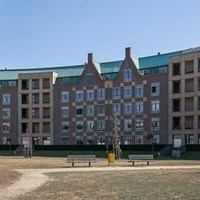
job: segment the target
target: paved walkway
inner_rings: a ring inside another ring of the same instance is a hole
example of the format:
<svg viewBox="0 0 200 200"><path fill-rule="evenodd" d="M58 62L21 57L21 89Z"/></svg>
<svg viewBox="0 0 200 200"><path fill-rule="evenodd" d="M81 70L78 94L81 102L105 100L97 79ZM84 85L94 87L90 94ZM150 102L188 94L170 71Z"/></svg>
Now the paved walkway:
<svg viewBox="0 0 200 200"><path fill-rule="evenodd" d="M43 185L48 181L51 179L44 173L55 172L60 172L89 171L123 171L127 170L125 171L152 170L158 170L163 169L163 170L184 169L200 169L200 165L192 165L190 166L151 166L123 167L117 167L113 166L101 167L87 167L81 168L83 167L69 168L63 168L43 169L17 169L14 171L20 172L22 175L18 181L3 189L0 189L0 200L8 200L17 199L19 196L29 192Z"/></svg>

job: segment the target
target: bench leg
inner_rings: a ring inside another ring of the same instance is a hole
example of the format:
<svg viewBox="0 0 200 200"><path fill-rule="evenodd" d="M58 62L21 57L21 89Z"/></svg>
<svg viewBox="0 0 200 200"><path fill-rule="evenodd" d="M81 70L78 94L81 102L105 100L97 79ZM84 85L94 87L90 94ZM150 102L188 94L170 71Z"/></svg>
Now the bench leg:
<svg viewBox="0 0 200 200"><path fill-rule="evenodd" d="M89 167L91 167L91 162L89 162Z"/></svg>
<svg viewBox="0 0 200 200"><path fill-rule="evenodd" d="M74 162L72 162L72 167L74 167Z"/></svg>
<svg viewBox="0 0 200 200"><path fill-rule="evenodd" d="M147 165L149 165L149 161L148 160Z"/></svg>
<svg viewBox="0 0 200 200"><path fill-rule="evenodd" d="M134 162L132 162L132 166L134 166Z"/></svg>

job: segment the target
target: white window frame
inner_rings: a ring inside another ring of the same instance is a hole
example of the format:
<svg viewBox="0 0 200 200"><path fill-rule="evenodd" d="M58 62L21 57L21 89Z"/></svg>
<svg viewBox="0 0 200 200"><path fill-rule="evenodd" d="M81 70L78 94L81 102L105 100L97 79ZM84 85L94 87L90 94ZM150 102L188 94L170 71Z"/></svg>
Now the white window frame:
<svg viewBox="0 0 200 200"><path fill-rule="evenodd" d="M76 93L76 102L82 102L83 100L83 90L77 90Z"/></svg>
<svg viewBox="0 0 200 200"><path fill-rule="evenodd" d="M151 83L151 96L159 96L160 90L160 83ZM155 86L155 88L156 92L152 92L152 91Z"/></svg>
<svg viewBox="0 0 200 200"><path fill-rule="evenodd" d="M87 121L87 132L94 132L94 121Z"/></svg>
<svg viewBox="0 0 200 200"><path fill-rule="evenodd" d="M160 129L160 121L158 117L154 117L156 118L151 118L151 130L152 132L157 131L161 130ZM156 124L156 125L154 128L153 126L155 122Z"/></svg>
<svg viewBox="0 0 200 200"><path fill-rule="evenodd" d="M100 145L105 145L105 136L98 136L97 139L97 144Z"/></svg>
<svg viewBox="0 0 200 200"><path fill-rule="evenodd" d="M11 129L10 124L10 122L6 122L2 123L2 133L5 134L9 134L10 132L10 127Z"/></svg>
<svg viewBox="0 0 200 200"><path fill-rule="evenodd" d="M10 105L10 94L3 94L2 97L2 104L5 105Z"/></svg>
<svg viewBox="0 0 200 200"><path fill-rule="evenodd" d="M130 119L124 119L124 130L125 132L129 132L132 131L132 120Z"/></svg>
<svg viewBox="0 0 200 200"><path fill-rule="evenodd" d="M62 91L61 94L61 103L65 103L69 102L69 91Z"/></svg>
<svg viewBox="0 0 200 200"><path fill-rule="evenodd" d="M76 127L76 132L83 132L84 128L84 124L83 121L76 121ZM79 125L83 128L77 128L79 126Z"/></svg>
<svg viewBox="0 0 200 200"><path fill-rule="evenodd" d="M69 132L69 122L68 121L64 121L62 122L61 123L61 133L68 133ZM62 128L64 127L66 127L64 126L68 127L68 129Z"/></svg>
<svg viewBox="0 0 200 200"><path fill-rule="evenodd" d="M93 117L94 115L94 106L92 105L88 105L86 108L86 116L89 117Z"/></svg>
<svg viewBox="0 0 200 200"><path fill-rule="evenodd" d="M124 97L125 99L129 99L132 98L132 87L130 86L125 86L124 89ZM130 92L127 92L128 91ZM127 93L128 93L128 94L127 95Z"/></svg>
<svg viewBox="0 0 200 200"><path fill-rule="evenodd" d="M3 108L2 111L2 119L10 119L10 115L11 117L10 112L10 108Z"/></svg>
<svg viewBox="0 0 200 200"><path fill-rule="evenodd" d="M128 70L124 70L124 82L131 82L132 80L132 69L126 69Z"/></svg>
<svg viewBox="0 0 200 200"><path fill-rule="evenodd" d="M116 115L120 115L121 113L121 108L120 103L114 103L113 106L113 114Z"/></svg>
<svg viewBox="0 0 200 200"><path fill-rule="evenodd" d="M105 116L105 105L103 104L101 104L97 106L97 116ZM101 112L98 111L103 111ZM100 108L101 108L101 109L100 110Z"/></svg>
<svg viewBox="0 0 200 200"><path fill-rule="evenodd" d="M87 90L87 101L94 101L94 90Z"/></svg>
<svg viewBox="0 0 200 200"><path fill-rule="evenodd" d="M160 101L158 100L152 100L151 103L151 113L159 113L160 111Z"/></svg>
<svg viewBox="0 0 200 200"><path fill-rule="evenodd" d="M97 123L97 131L100 132L104 132L105 130L105 120L98 120Z"/></svg>
<svg viewBox="0 0 200 200"><path fill-rule="evenodd" d="M89 145L94 145L94 136L87 136L86 139L86 144Z"/></svg>
<svg viewBox="0 0 200 200"><path fill-rule="evenodd" d="M135 121L135 131L140 132L138 131L143 131L144 129L144 120L141 118L137 119Z"/></svg>
<svg viewBox="0 0 200 200"><path fill-rule="evenodd" d="M142 85L136 85L135 88L135 98L139 98L143 97L144 93L144 86Z"/></svg>
<svg viewBox="0 0 200 200"><path fill-rule="evenodd" d="M132 103L124 103L124 115L131 115L132 113Z"/></svg>
<svg viewBox="0 0 200 200"><path fill-rule="evenodd" d="M120 99L121 97L121 88L119 87L115 87L112 89L112 93L113 99Z"/></svg>
<svg viewBox="0 0 200 200"><path fill-rule="evenodd" d="M143 114L144 110L144 103L142 102L136 102L135 105L135 114Z"/></svg>
<svg viewBox="0 0 200 200"><path fill-rule="evenodd" d="M64 106L62 107L61 108L61 118L68 118L69 116L69 107L68 106Z"/></svg>
<svg viewBox="0 0 200 200"><path fill-rule="evenodd" d="M76 106L76 117L83 117L84 113L83 106ZM78 114L77 112L78 110L82 110L82 114Z"/></svg>
<svg viewBox="0 0 200 200"><path fill-rule="evenodd" d="M98 91L97 95L98 93L97 98L99 101L104 100L105 100L105 88L99 88Z"/></svg>

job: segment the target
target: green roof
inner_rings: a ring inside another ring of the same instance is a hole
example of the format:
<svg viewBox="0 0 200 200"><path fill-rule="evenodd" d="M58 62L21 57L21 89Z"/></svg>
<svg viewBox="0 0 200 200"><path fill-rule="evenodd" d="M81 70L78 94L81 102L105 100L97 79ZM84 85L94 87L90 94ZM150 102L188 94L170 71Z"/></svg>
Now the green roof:
<svg viewBox="0 0 200 200"><path fill-rule="evenodd" d="M54 72L58 74L58 77L62 78L63 77L69 77L80 76L82 73L85 67L85 65L78 65L76 66L69 66L61 67L43 68L39 68L29 69L9 70L0 70L0 80L17 80L18 78L18 74L29 73L35 73L50 72Z"/></svg>
<svg viewBox="0 0 200 200"><path fill-rule="evenodd" d="M22 69L6 70L8 69L2 70L0 70L0 80L17 80L18 78L18 74L29 73L35 73L50 72L54 72L58 74L58 78L69 77L76 77L81 76L84 69L86 65L78 65L74 66L66 66L60 67L44 68ZM185 51L177 51L175 52L174 52L145 57L137 58L133 56L132 58L137 68L141 69L157 67L162 66L167 66L169 61L169 57L182 54ZM120 61L106 62L101 63L95 62L94 63L94 64L97 70L100 74L108 74L117 73L120 69L123 63L123 60L118 60Z"/></svg>
<svg viewBox="0 0 200 200"><path fill-rule="evenodd" d="M169 62L169 57L179 55L183 53L183 51L178 51L169 53L155 55L153 56L143 57L139 58L139 68L142 69L156 67L163 66L167 66Z"/></svg>

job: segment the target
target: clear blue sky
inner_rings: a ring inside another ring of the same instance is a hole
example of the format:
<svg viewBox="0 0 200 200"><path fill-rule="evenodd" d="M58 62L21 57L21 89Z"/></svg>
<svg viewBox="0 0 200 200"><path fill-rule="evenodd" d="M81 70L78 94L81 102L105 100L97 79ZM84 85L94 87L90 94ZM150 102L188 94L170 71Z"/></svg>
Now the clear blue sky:
<svg viewBox="0 0 200 200"><path fill-rule="evenodd" d="M22 68L47 67L64 66L84 64L87 60L87 53L93 52L95 61L104 62L124 59L124 47L131 47L133 55L140 57L157 54L157 52L163 53L200 46L200 0L0 0L0 69L9 68L7 69Z"/></svg>

